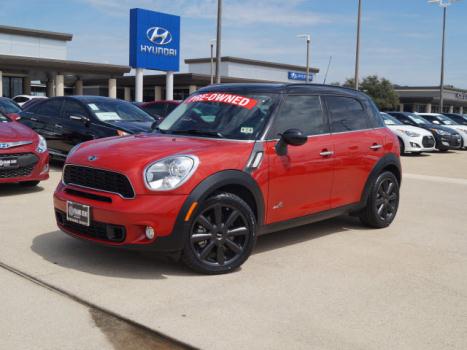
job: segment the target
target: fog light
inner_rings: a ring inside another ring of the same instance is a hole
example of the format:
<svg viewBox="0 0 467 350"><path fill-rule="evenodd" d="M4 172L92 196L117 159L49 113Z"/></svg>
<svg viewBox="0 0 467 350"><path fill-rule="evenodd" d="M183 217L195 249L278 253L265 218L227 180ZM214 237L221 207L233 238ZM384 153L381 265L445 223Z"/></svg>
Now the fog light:
<svg viewBox="0 0 467 350"><path fill-rule="evenodd" d="M146 226L145 233L147 239L151 240L153 239L155 235L155 231L154 230L151 226Z"/></svg>

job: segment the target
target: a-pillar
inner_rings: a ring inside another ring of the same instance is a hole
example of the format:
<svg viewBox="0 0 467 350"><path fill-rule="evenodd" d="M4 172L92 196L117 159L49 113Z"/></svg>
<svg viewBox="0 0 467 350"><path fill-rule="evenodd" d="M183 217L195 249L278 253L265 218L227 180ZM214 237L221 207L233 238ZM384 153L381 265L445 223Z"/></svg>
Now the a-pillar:
<svg viewBox="0 0 467 350"><path fill-rule="evenodd" d="M167 71L166 74L166 100L171 101L169 100L173 100L174 79L174 72L170 71Z"/></svg>
<svg viewBox="0 0 467 350"><path fill-rule="evenodd" d="M31 95L31 80L29 76L25 76L24 78L23 76L23 94L27 95Z"/></svg>
<svg viewBox="0 0 467 350"><path fill-rule="evenodd" d="M0 72L0 97L4 96L3 95L3 74L1 70Z"/></svg>
<svg viewBox="0 0 467 350"><path fill-rule="evenodd" d="M189 85L189 94L191 94L197 91L197 86L195 85Z"/></svg>
<svg viewBox="0 0 467 350"><path fill-rule="evenodd" d="M155 86L154 89L155 100L162 100L162 87L160 86Z"/></svg>
<svg viewBox="0 0 467 350"><path fill-rule="evenodd" d="M77 95L83 95L83 81L79 78L75 81L74 90L74 94Z"/></svg>
<svg viewBox="0 0 467 350"><path fill-rule="evenodd" d="M64 75L60 74L57 74L55 78L55 82L56 88L55 95L58 96L64 96Z"/></svg>
<svg viewBox="0 0 467 350"><path fill-rule="evenodd" d="M450 105L452 106L449 106L449 113L454 113L454 106Z"/></svg>
<svg viewBox="0 0 467 350"><path fill-rule="evenodd" d="M116 98L117 96L117 82L115 78L109 78L108 83L108 97L112 98Z"/></svg>
<svg viewBox="0 0 467 350"><path fill-rule="evenodd" d="M131 101L131 88L129 87L124 87L124 100L129 101Z"/></svg>
<svg viewBox="0 0 467 350"><path fill-rule="evenodd" d="M430 104L426 104L425 112L428 113L432 113L432 104L428 103Z"/></svg>

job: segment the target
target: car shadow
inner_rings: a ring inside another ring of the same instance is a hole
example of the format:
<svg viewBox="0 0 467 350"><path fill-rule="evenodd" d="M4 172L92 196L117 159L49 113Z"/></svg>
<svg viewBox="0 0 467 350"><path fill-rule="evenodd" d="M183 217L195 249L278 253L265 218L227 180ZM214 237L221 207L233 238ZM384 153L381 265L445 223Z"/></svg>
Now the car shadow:
<svg viewBox="0 0 467 350"><path fill-rule="evenodd" d="M412 158L419 158L428 157L431 155L428 153L410 153L405 153L401 156L403 157Z"/></svg>
<svg viewBox="0 0 467 350"><path fill-rule="evenodd" d="M13 183L9 184L0 184L0 197L5 197L14 196L22 194L27 194L31 193L40 192L44 190L44 188L39 185L38 186L34 186L26 187L28 186L23 186L17 183Z"/></svg>
<svg viewBox="0 0 467 350"><path fill-rule="evenodd" d="M70 237L58 230L36 236L33 240L31 250L47 261L62 267L96 275L130 279L164 279L170 276L202 276L191 271L173 257L162 254L108 247L95 244ZM331 234L348 231L354 228L363 229L356 218L345 216L313 224L260 236L253 254L258 254L315 239Z"/></svg>

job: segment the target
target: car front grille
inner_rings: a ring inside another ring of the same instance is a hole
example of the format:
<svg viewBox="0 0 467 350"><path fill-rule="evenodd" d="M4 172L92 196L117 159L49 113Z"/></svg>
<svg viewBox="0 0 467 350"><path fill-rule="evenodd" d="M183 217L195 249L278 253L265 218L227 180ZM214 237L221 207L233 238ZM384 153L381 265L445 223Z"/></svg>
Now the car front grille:
<svg viewBox="0 0 467 350"><path fill-rule="evenodd" d="M18 166L14 168L0 168L0 178L13 178L29 176L32 172L34 168L38 161L37 156L31 153L17 153L13 154L0 154L0 160L4 159L8 159L15 158L18 160Z"/></svg>
<svg viewBox="0 0 467 350"><path fill-rule="evenodd" d="M115 172L93 168L71 165L65 165L63 180L65 184L71 184L96 190L118 194L127 199L134 198L135 194L130 182L126 176Z"/></svg>
<svg viewBox="0 0 467 350"><path fill-rule="evenodd" d="M453 136L451 139L451 146L456 147L460 147L461 145L461 137L459 136Z"/></svg>
<svg viewBox="0 0 467 350"><path fill-rule="evenodd" d="M70 230L74 234L86 237L110 242L119 243L124 241L126 236L126 230L124 226L116 225L109 224L96 221L91 221L90 226L86 226L75 223L67 220L66 213L59 210L55 211L57 222L66 229Z"/></svg>
<svg viewBox="0 0 467 350"><path fill-rule="evenodd" d="M433 136L424 136L422 140L422 143L423 147L431 147L435 146L435 140Z"/></svg>

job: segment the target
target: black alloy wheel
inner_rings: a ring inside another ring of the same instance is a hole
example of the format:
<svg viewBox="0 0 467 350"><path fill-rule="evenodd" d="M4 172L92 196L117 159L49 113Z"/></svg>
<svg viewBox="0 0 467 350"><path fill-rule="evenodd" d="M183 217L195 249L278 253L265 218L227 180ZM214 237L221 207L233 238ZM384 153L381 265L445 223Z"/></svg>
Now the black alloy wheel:
<svg viewBox="0 0 467 350"><path fill-rule="evenodd" d="M222 193L208 199L201 205L192 219L185 248L183 254L183 260L189 267L199 272L210 274L216 274L228 272L240 266L250 255L256 240L256 228L255 219L252 210L241 198L229 193Z"/></svg>
<svg viewBox="0 0 467 350"><path fill-rule="evenodd" d="M360 220L366 225L375 228L383 228L389 226L395 218L398 209L400 196L399 191L399 182L395 175L391 172L385 171L378 176L371 186L367 201L366 207L359 213Z"/></svg>

